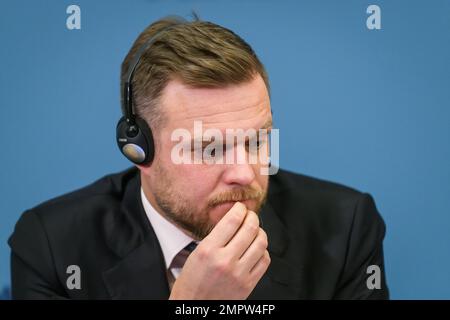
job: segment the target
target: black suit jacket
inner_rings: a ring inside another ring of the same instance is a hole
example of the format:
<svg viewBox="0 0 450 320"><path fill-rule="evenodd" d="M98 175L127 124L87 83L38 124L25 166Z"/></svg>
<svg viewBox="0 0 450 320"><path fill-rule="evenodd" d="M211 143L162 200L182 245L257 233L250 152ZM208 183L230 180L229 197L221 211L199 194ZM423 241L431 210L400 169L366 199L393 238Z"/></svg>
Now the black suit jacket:
<svg viewBox="0 0 450 320"><path fill-rule="evenodd" d="M23 213L9 241L11 249L12 295L17 299L69 298L82 299L168 299L169 291L162 252L158 241L141 203L140 194L140 171L133 167L119 173L108 175L86 187L45 202ZM385 282L382 243L385 232L385 225L376 208L371 196L338 184L280 170L277 175L271 176L267 202L260 214L263 226L268 235L271 263L267 271L248 299L363 299L388 298L388 290ZM370 264L381 267L381 289L368 289L366 282L369 276L366 269ZM73 273L66 273L69 265L78 265L81 271L81 289L67 289L67 279Z"/></svg>

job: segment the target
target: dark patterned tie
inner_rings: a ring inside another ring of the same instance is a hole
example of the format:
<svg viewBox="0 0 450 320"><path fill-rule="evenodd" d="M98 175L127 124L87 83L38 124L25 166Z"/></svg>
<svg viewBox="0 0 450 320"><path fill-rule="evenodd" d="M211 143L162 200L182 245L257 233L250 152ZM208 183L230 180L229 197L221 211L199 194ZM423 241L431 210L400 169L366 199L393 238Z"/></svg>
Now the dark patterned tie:
<svg viewBox="0 0 450 320"><path fill-rule="evenodd" d="M176 255L173 260L167 271L167 274L170 291L171 290L176 279L175 278L171 270L171 268L178 268L182 269L188 257L192 251L196 248L197 244L196 242L191 242Z"/></svg>

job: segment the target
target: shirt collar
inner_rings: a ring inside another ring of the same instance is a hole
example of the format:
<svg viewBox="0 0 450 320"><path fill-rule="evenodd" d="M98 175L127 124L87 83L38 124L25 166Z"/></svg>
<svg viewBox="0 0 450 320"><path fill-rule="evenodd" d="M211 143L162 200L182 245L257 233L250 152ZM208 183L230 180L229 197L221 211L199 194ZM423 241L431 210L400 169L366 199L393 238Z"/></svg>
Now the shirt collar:
<svg viewBox="0 0 450 320"><path fill-rule="evenodd" d="M160 244L164 257L167 269L170 266L174 258L180 251L194 240L169 221L155 210L146 197L142 187L141 188L141 198L144 209L149 220L154 230Z"/></svg>

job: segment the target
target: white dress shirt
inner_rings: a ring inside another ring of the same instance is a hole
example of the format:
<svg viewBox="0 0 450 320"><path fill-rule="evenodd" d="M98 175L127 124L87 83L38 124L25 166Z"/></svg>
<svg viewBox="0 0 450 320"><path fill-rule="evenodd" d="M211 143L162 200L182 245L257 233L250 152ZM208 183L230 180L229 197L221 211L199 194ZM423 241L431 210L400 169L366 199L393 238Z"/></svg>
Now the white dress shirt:
<svg viewBox="0 0 450 320"><path fill-rule="evenodd" d="M182 268L169 268L176 255L190 243L195 240L187 235L155 210L146 197L141 186L141 195L142 203L148 218L154 230L162 250L166 266L166 270L171 271L176 280L182 270Z"/></svg>

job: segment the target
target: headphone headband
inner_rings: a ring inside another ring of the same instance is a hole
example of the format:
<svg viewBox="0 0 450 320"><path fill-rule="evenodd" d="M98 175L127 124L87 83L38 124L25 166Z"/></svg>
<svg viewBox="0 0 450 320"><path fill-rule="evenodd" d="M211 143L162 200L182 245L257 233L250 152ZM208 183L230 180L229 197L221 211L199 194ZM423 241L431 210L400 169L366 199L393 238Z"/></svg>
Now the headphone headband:
<svg viewBox="0 0 450 320"><path fill-rule="evenodd" d="M130 64L125 78L126 80L123 87L123 93L124 115L127 122L131 125L135 125L135 116L133 108L133 99L132 80L136 69L142 57L146 50L152 46L159 38L163 33L183 23L177 23L166 27L160 30L148 40L139 48Z"/></svg>

